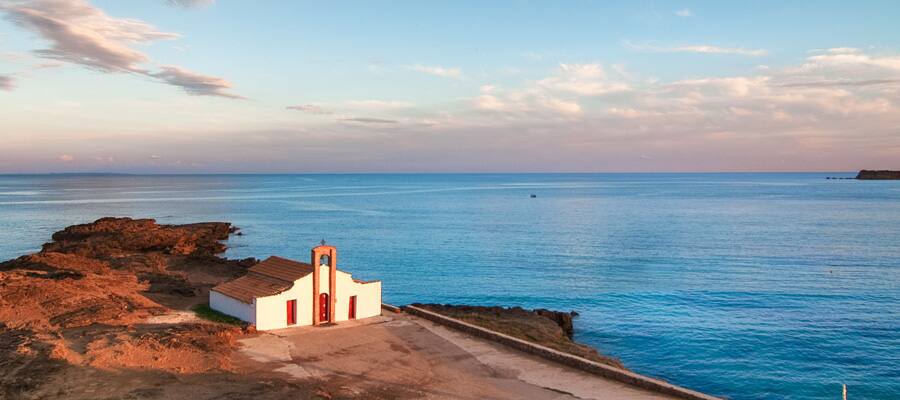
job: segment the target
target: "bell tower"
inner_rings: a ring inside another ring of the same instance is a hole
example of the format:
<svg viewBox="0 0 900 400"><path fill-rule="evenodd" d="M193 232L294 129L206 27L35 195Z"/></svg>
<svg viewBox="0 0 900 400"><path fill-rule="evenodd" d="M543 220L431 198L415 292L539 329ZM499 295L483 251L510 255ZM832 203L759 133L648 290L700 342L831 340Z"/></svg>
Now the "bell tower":
<svg viewBox="0 0 900 400"><path fill-rule="evenodd" d="M336 297L336 274L337 252L335 247L327 245L323 239L320 246L314 247L311 251L311 264L313 267L313 325L319 325L325 322L334 322ZM327 309L326 318L322 318L322 311L320 281L320 268L323 264L329 266L329 284L326 307Z"/></svg>

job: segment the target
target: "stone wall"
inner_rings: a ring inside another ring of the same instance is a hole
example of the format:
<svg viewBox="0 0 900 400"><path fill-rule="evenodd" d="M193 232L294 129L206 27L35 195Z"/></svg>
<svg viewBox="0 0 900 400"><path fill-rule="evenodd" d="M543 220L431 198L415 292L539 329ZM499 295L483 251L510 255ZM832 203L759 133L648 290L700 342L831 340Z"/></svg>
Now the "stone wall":
<svg viewBox="0 0 900 400"><path fill-rule="evenodd" d="M592 361L553 349L490 330L439 314L413 306L405 306L401 309L408 313L472 335L508 346L518 350L556 362L590 373L652 391L690 400L719 400L718 398L668 383L663 381Z"/></svg>

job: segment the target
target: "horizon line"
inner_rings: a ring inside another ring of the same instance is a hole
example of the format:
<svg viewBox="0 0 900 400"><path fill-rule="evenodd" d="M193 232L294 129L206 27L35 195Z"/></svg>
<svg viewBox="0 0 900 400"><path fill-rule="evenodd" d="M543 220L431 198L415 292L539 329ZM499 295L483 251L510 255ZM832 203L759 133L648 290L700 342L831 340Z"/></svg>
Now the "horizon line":
<svg viewBox="0 0 900 400"><path fill-rule="evenodd" d="M147 176L208 175L212 176L219 175L350 175L483 175L496 174L515 175L538 174L669 174L737 174L770 173L774 174L799 173L815 174L826 173L850 173L854 174L866 169L856 170L831 171L825 170L728 170L706 171L689 170L681 171L433 171L411 172L405 171L383 172L352 172L342 171L324 172L320 171L316 172L95 172L4 172L0 171L0 176L74 176L79 175L84 176L88 175L99 176Z"/></svg>

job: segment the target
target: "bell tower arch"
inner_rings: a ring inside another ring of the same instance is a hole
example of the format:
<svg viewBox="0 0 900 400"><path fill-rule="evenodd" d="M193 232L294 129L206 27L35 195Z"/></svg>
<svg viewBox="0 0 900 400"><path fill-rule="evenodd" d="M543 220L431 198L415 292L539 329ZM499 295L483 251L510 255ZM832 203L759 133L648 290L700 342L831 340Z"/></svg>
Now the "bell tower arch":
<svg viewBox="0 0 900 400"><path fill-rule="evenodd" d="M334 322L336 297L336 277L337 251L334 246L326 245L324 239L321 245L314 247L311 251L311 264L313 267L313 296L312 300L313 308L313 325L319 325L326 322ZM321 290L320 285L320 272L321 266L329 266L329 282L326 311L326 320L320 314L321 310L320 297Z"/></svg>

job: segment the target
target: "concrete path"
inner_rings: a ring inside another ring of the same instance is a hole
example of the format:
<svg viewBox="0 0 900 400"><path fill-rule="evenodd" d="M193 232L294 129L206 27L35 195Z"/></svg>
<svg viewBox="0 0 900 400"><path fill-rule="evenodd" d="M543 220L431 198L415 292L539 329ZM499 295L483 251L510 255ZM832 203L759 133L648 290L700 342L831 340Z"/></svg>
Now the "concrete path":
<svg viewBox="0 0 900 400"><path fill-rule="evenodd" d="M268 332L255 337L241 340L241 356L236 359L237 366L255 373L270 373L296 380L325 382L347 393L389 392L388 398L467 399L617 399L634 400L671 398L582 372L461 333L410 315L390 314L384 316L327 327L304 327Z"/></svg>
<svg viewBox="0 0 900 400"><path fill-rule="evenodd" d="M431 332L460 347L473 356L480 362L496 371L503 371L504 374L530 384L570 394L580 399L627 399L632 400L669 399L670 397L600 377L521 352L453 330L427 320L416 318L416 323L423 326Z"/></svg>

